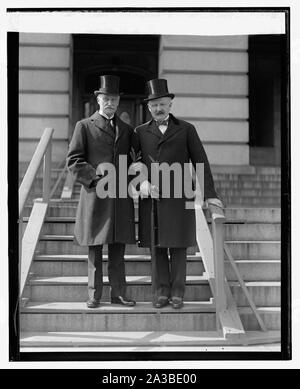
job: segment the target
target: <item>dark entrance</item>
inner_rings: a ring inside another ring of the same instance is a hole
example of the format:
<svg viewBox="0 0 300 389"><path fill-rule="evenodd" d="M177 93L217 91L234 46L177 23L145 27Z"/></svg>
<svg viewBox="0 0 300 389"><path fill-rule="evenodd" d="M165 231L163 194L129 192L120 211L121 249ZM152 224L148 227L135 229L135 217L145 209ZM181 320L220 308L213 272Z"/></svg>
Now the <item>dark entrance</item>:
<svg viewBox="0 0 300 389"><path fill-rule="evenodd" d="M250 165L280 165L281 157L281 130L282 88L281 82L282 78L284 53L284 36L278 35L265 35L261 36L249 36L249 121L250 143Z"/></svg>
<svg viewBox="0 0 300 389"><path fill-rule="evenodd" d="M142 102L146 95L146 81L157 77L158 63L159 36L129 35L99 35L79 34L73 36L73 56L74 60L73 65L73 104L72 127L74 128L76 121L89 116L96 111L99 107L93 92L99 87L99 76L102 74L111 74L120 76L120 90L124 93L121 97L118 113L124 121L129 123L134 127L149 119L149 114L146 105Z"/></svg>

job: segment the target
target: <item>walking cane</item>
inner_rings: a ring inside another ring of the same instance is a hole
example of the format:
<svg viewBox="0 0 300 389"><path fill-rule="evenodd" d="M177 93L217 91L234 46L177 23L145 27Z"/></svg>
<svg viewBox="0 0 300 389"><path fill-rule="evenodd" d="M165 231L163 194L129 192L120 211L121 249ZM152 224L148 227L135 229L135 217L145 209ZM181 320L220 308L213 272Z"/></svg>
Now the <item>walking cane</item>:
<svg viewBox="0 0 300 389"><path fill-rule="evenodd" d="M155 185L151 185L150 191L151 201L151 232L150 243L151 255L152 281L151 279L152 285L152 295L154 296L156 289L155 287L157 283L157 281L154 276L156 267L157 266L156 261L157 261L156 248L158 244L158 231L157 208L157 201L160 201L160 194L158 189ZM149 154L149 157L152 163L152 167L155 168L159 162L155 161Z"/></svg>
<svg viewBox="0 0 300 389"><path fill-rule="evenodd" d="M152 294L154 295L156 288L155 286L157 282L156 281L154 277L155 271L154 273L154 268L155 270L157 265L156 262L157 258L156 254L157 240L158 229L157 216L157 202L160 199L156 199L151 196L151 243L150 241L151 248L151 252L152 272Z"/></svg>

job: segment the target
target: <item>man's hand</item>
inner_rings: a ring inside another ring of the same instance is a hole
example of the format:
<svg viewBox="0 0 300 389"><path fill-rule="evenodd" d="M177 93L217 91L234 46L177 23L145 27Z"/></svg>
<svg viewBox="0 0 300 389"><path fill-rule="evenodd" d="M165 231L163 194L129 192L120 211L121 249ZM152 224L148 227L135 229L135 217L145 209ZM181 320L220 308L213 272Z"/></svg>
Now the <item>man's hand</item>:
<svg viewBox="0 0 300 389"><path fill-rule="evenodd" d="M146 180L142 182L140 186L140 192L143 198L144 197L148 197L150 193L150 189L151 185L149 182L149 181Z"/></svg>
<svg viewBox="0 0 300 389"><path fill-rule="evenodd" d="M148 181L146 180L142 182L140 186L140 190L142 197L149 197L149 194L152 198L159 199L159 192L158 188L154 185L153 185Z"/></svg>
<svg viewBox="0 0 300 389"><path fill-rule="evenodd" d="M224 205L223 205L222 201L217 198L208 198L210 199L206 199L206 204L207 206L212 205L219 207L223 209L224 209Z"/></svg>
<svg viewBox="0 0 300 389"><path fill-rule="evenodd" d="M96 177L97 178L94 178L90 185L90 188L94 188L96 187L98 182L101 178L98 174Z"/></svg>
<svg viewBox="0 0 300 389"><path fill-rule="evenodd" d="M143 163L141 162L135 162L130 165L130 170L133 170L135 173L140 172L143 170Z"/></svg>

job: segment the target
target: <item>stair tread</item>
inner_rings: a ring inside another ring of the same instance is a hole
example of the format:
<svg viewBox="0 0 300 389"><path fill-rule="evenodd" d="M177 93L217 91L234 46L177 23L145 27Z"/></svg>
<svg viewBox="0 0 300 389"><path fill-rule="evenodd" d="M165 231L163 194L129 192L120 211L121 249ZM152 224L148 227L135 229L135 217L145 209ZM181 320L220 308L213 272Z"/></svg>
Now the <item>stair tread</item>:
<svg viewBox="0 0 300 389"><path fill-rule="evenodd" d="M35 312L59 312L57 311L66 312L74 312L97 313L151 313L162 312L166 313L195 312L204 312L215 313L215 306L213 302L209 301L204 301L190 302L188 300L180 310L174 310L171 305L161 308L154 308L151 302L139 302L133 307L124 306L110 303L111 302L101 302L101 305L97 308L92 309L87 307L85 302L29 302L26 306L22 308L22 313Z"/></svg>
<svg viewBox="0 0 300 389"><path fill-rule="evenodd" d="M34 277L29 281L31 285L42 284L87 284L88 276L68 276L40 277L36 276L38 277ZM151 283L151 276L146 275L144 276L126 276L126 280L128 284L136 284L134 283L142 284L146 284ZM195 276L189 276L185 277L188 284L193 283L207 283L207 277L199 275ZM103 282L108 284L108 276L103 276Z"/></svg>
<svg viewBox="0 0 300 389"><path fill-rule="evenodd" d="M45 255L36 255L34 260L37 261L87 261L88 257L88 255L82 254L84 255L77 254L79 255L73 254L56 254L52 255L48 254L43 254ZM150 253L149 255L140 254L136 255L124 254L125 261L135 261L142 262L144 261L149 262L151 259ZM187 260L190 261L196 262L201 261L201 256L199 255L187 255ZM103 260L107 260L108 259L108 255L107 254L103 254Z"/></svg>
<svg viewBox="0 0 300 389"><path fill-rule="evenodd" d="M253 226L257 225L260 226L277 225L275 226L282 225L280 221L273 222L269 221L252 221L245 219L230 219L228 218L224 224L227 225L240 225L245 226L249 225ZM52 217L46 217L45 219L45 223L67 223L74 224L76 220L75 216L66 217L62 216L56 216ZM29 220L29 217L23 217L23 221L25 222ZM207 221L210 222L210 220Z"/></svg>
<svg viewBox="0 0 300 389"><path fill-rule="evenodd" d="M74 235L52 234L45 234L41 235L40 240L56 240L69 241L73 241L74 239ZM246 243L257 244L257 243L262 244L277 244L282 242L279 240L226 240L225 243L230 243L228 244L235 243L242 243L242 244Z"/></svg>
<svg viewBox="0 0 300 389"><path fill-rule="evenodd" d="M34 261L79 261L79 262L83 261L87 261L89 255L85 254L52 254L54 255L48 254L43 254L39 255L36 255ZM281 262L279 259L253 259L249 260L245 259L235 259L235 263L248 264L268 264L272 263L277 264ZM147 261L147 262L151 260L151 255L145 255L141 254L135 255L125 254L125 260L128 261ZM188 255L187 258L188 261L198 262L201 261L201 257L199 253L198 255ZM103 259L106 260L108 256L107 254L103 254ZM225 259L225 263L230 261Z"/></svg>
<svg viewBox="0 0 300 389"><path fill-rule="evenodd" d="M30 285L49 285L53 284L57 285L74 284L87 284L88 276L56 276L40 277L36 276L29 280ZM126 276L127 284L151 284L151 276L145 275L140 276ZM280 281L245 281L245 285L248 287L268 286L269 287L274 286L278 287L281 285ZM206 275L198 275L194 276L188 275L186 277L186 284L207 284L208 280ZM239 286L239 281L229 281L229 286ZM108 276L103 276L103 280L104 284L108 284Z"/></svg>
<svg viewBox="0 0 300 389"><path fill-rule="evenodd" d="M117 312L123 312L127 311L134 312L175 312L179 313L193 310L206 309L211 312L215 312L215 304L210 300L206 301L184 301L184 306L179 310L175 310L169 305L160 309L153 307L152 302L137 302L134 307L130 307L113 304L109 302L101 302L101 305L97 308L87 308L86 302L33 302L29 301L24 308L22 306L22 312L36 311L40 310L55 311L59 310L64 311L85 311L91 313L98 311ZM260 314L277 313L281 313L281 306L257 306L256 308ZM253 314L252 309L248 306L238 306L238 312L245 314Z"/></svg>

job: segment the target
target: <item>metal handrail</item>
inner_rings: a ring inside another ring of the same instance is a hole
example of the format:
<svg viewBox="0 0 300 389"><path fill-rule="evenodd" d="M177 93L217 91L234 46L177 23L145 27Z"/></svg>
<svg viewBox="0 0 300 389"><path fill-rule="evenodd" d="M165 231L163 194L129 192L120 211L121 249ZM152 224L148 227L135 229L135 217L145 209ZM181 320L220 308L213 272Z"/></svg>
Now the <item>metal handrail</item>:
<svg viewBox="0 0 300 389"><path fill-rule="evenodd" d="M28 198L35 178L44 156L49 160L49 157L51 160L51 149L49 152L49 148L54 130L53 128L46 128L42 136L35 152L24 177L20 186L19 191L19 218L21 218L26 202ZM46 178L44 175L43 196L44 200L49 200L50 188L50 175L51 167L45 162Z"/></svg>

